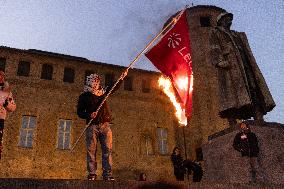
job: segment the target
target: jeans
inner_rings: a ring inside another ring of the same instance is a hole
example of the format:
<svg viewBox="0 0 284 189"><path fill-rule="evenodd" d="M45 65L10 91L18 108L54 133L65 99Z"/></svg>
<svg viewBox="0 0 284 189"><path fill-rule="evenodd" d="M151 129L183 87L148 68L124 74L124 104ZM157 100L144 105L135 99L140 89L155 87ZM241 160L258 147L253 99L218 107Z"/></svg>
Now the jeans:
<svg viewBox="0 0 284 189"><path fill-rule="evenodd" d="M266 175L264 171L260 165L258 161L257 157L245 157L246 161L248 161L248 162L250 166L250 173L251 177L250 178L250 182L254 182L254 184L257 180L257 178L258 178L260 182L267 182L268 180Z"/></svg>
<svg viewBox="0 0 284 189"><path fill-rule="evenodd" d="M98 125L91 125L87 128L86 133L87 158L87 169L90 175L91 174L96 174L97 166L96 156L97 152L97 146L98 140L100 141L102 153L102 159L103 177L104 179L109 177L112 176L112 132L111 130L108 122Z"/></svg>

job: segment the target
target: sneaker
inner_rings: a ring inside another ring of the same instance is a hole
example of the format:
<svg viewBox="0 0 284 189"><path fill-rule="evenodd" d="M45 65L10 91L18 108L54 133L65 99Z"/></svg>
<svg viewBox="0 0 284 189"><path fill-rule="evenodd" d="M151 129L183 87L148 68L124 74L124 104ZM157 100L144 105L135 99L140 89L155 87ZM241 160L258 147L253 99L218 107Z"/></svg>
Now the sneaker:
<svg viewBox="0 0 284 189"><path fill-rule="evenodd" d="M110 176L108 177L104 177L103 180L106 181L114 181L115 180L114 177Z"/></svg>
<svg viewBox="0 0 284 189"><path fill-rule="evenodd" d="M96 180L97 176L96 174L89 174L87 178L89 180L94 180L92 181Z"/></svg>

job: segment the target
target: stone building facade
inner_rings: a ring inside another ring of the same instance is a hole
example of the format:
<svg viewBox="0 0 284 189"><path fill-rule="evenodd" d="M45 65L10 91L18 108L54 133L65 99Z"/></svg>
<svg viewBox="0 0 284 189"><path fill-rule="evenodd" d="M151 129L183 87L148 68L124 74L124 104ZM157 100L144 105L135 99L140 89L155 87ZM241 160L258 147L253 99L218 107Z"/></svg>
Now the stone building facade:
<svg viewBox="0 0 284 189"><path fill-rule="evenodd" d="M85 178L86 174L85 166L85 147L84 136L72 154L70 148L78 137L85 126L85 121L77 117L76 112L77 100L83 89L85 75L94 72L103 76L104 82L115 82L125 68L124 67L89 61L87 59L36 50L21 50L1 46L0 51L2 69L4 68L17 104L17 110L9 115L6 122L4 138L4 150L1 162L1 177L62 178ZM139 172L148 172L154 178L158 178L162 172L161 177L168 176L172 174L169 156L175 145L175 127L177 127L172 107L166 96L158 89L157 81L160 74L155 72L133 69L129 73L122 86L108 101L111 108L113 120L112 128L113 132L113 151L114 173L115 177L135 179ZM100 155L99 151L98 164L100 169Z"/></svg>
<svg viewBox="0 0 284 189"><path fill-rule="evenodd" d="M0 69L4 68L12 88L17 105L17 110L9 115L6 122L4 137L4 150L2 159L0 163L1 168L0 177L59 178L86 178L85 151L85 143L82 139L72 154L69 150L85 126L85 122L77 117L76 112L77 99L83 88L85 75L94 72L101 74L105 83L111 83L119 77L125 67L101 63L83 58L31 49L27 50L16 49L2 46L0 50ZM186 151L189 158L194 159L202 144L207 141L208 136L227 127L227 121L219 118L218 113L218 101L217 78L209 56L209 32L212 26L216 25L216 18L223 9L212 6L196 6L187 9L187 15L190 32L194 79L193 106L193 114L188 126L184 130L180 128L174 114L174 109L168 99L162 92L157 83L160 74L155 72L136 69L131 69L123 85L108 101L111 108L113 119L112 129L113 133L113 148L114 176L118 179L137 179L139 172L146 172L149 179L174 178L170 158L171 151L176 145L184 148L183 138L186 138ZM98 165L100 171L100 154L99 150Z"/></svg>

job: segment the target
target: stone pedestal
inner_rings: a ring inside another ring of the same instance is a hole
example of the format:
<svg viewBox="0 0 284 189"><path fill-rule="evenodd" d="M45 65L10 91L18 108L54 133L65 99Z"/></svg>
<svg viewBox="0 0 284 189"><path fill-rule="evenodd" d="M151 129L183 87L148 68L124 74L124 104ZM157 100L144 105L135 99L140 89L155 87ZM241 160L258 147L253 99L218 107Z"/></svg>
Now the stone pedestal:
<svg viewBox="0 0 284 189"><path fill-rule="evenodd" d="M204 160L205 160L204 166L205 172L204 179L209 182L245 183L248 183L250 175L249 173L250 167L248 161L245 161L245 158L241 157L241 154L235 150L232 146L235 135L239 132L239 128L229 128L208 137L208 143L203 145ZM260 165L267 176L269 183L280 184L284 184L284 124L274 123L270 123L258 124L251 121L250 124L252 132L253 132L257 135L260 149L259 158L258 158Z"/></svg>

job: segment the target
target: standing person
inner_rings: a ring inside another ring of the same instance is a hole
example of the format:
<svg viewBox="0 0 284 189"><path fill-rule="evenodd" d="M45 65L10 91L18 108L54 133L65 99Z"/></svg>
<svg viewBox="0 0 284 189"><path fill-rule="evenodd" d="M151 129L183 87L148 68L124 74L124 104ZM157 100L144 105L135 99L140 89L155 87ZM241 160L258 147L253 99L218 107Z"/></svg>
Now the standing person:
<svg viewBox="0 0 284 189"><path fill-rule="evenodd" d="M16 105L13 99L12 92L11 94L10 87L7 81L5 81L5 73L2 71L0 71L0 160L3 147L2 144L3 135L4 131L4 122L7 114L7 110L9 112L15 111L16 107Z"/></svg>
<svg viewBox="0 0 284 189"><path fill-rule="evenodd" d="M259 150L258 141L257 137L255 133L251 132L249 125L245 122L242 122L240 125L241 132L237 133L234 139L233 146L235 150L239 151L244 159L249 162L250 167L251 171L250 170L251 175L250 182L256 183L256 177L257 175L262 178L263 182L267 181L265 174L260 165L257 158L258 158Z"/></svg>
<svg viewBox="0 0 284 189"><path fill-rule="evenodd" d="M101 145L102 153L102 158L103 180L108 181L114 180L112 173L112 132L109 123L111 120L111 116L109 111L109 107L106 101L103 104L100 110L96 113L99 106L111 88L103 89L101 82L101 77L96 74L92 74L86 77L86 82L83 93L79 97L77 108L77 113L80 118L85 119L87 124L92 119L90 126L86 130L86 138L87 156L87 160L88 180L96 180L97 176L96 174L97 168L96 154L97 152L97 141L99 140ZM127 71L122 74L122 75L118 84L113 91L113 92L117 90L121 84L123 79L127 75Z"/></svg>
<svg viewBox="0 0 284 189"><path fill-rule="evenodd" d="M174 169L174 174L176 178L177 181L184 181L184 173L185 173L183 165L183 158L181 154L181 151L179 147L175 147L173 150L172 154L171 155L171 159Z"/></svg>
<svg viewBox="0 0 284 189"><path fill-rule="evenodd" d="M262 116L274 108L275 104L264 78L258 66L250 48L246 35L242 32L237 32L230 29L232 24L233 14L226 12L222 12L217 18L217 26L213 28L210 36L210 40L212 63L216 67L219 83L219 98L220 106L219 115L223 118L227 118L231 126L235 126L236 122L236 119L248 119L252 117L261 124L264 121Z"/></svg>
<svg viewBox="0 0 284 189"><path fill-rule="evenodd" d="M184 169L185 167L190 175L192 171L193 173L192 181L195 182L200 182L202 178L203 174L203 170L200 163L195 161L192 161L187 159L186 161L185 159L183 163Z"/></svg>
<svg viewBox="0 0 284 189"><path fill-rule="evenodd" d="M141 173L139 176L139 181L146 181L147 178L146 173Z"/></svg>

